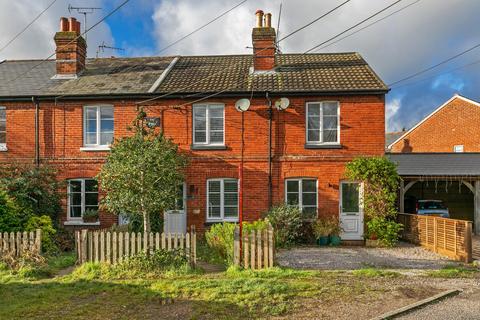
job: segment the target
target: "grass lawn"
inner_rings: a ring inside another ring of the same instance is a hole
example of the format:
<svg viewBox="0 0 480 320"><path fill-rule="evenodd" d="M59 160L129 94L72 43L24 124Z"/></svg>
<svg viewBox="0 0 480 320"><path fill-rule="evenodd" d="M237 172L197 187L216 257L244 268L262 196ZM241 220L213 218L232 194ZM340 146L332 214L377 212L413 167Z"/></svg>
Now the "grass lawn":
<svg viewBox="0 0 480 320"><path fill-rule="evenodd" d="M438 289L429 285L405 287L404 282L411 278L389 271L367 269L354 272L315 272L276 268L256 272L231 269L225 272L212 274L192 273L167 273L163 276L149 279L142 278L114 279L109 276L107 267L93 264L86 264L67 276L51 278L23 278L17 275L12 275L6 270L0 271L0 319L157 319L241 319L264 318L320 318L335 314L338 318L353 316L359 319L368 318L437 293ZM68 265L66 257L53 265Z"/></svg>

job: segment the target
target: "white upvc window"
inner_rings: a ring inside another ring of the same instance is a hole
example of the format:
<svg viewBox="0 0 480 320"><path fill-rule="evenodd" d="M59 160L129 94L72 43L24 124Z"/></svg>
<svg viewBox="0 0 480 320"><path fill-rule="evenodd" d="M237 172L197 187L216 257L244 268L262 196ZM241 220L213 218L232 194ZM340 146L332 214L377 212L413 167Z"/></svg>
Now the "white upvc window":
<svg viewBox="0 0 480 320"><path fill-rule="evenodd" d="M108 147L113 142L114 132L114 110L113 106L100 106L84 106L84 124L83 128L84 136L84 147Z"/></svg>
<svg viewBox="0 0 480 320"><path fill-rule="evenodd" d="M68 214L67 216L68 220L82 220L83 215L86 210L98 210L98 184L96 180L92 179L72 179L68 181Z"/></svg>
<svg viewBox="0 0 480 320"><path fill-rule="evenodd" d="M213 103L211 104L198 104L193 106L193 145L203 145L224 146L224 104Z"/></svg>
<svg viewBox="0 0 480 320"><path fill-rule="evenodd" d="M322 102L308 102L306 106L306 144L340 144L340 121L339 102L335 101L324 101Z"/></svg>
<svg viewBox="0 0 480 320"><path fill-rule="evenodd" d="M464 145L455 145L454 148L454 152L456 153L460 153L464 152Z"/></svg>
<svg viewBox="0 0 480 320"><path fill-rule="evenodd" d="M207 221L230 221L234 222L238 221L238 179L223 178L221 179L211 179L207 180Z"/></svg>
<svg viewBox="0 0 480 320"><path fill-rule="evenodd" d="M305 218L309 219L316 218L317 214L318 202L317 195L318 193L317 180L313 178L296 178L292 179L285 179L285 202L287 205L298 206Z"/></svg>
<svg viewBox="0 0 480 320"><path fill-rule="evenodd" d="M0 106L0 151L6 151L6 107L4 107Z"/></svg>

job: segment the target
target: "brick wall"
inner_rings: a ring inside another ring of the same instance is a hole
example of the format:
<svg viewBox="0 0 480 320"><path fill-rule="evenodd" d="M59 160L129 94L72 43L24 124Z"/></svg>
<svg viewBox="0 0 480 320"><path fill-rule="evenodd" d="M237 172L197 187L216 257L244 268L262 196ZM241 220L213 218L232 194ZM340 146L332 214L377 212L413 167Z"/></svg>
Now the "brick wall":
<svg viewBox="0 0 480 320"><path fill-rule="evenodd" d="M407 135L406 137L392 146L391 152L453 152L455 145L464 145L464 152L480 152L480 106L479 106L460 97L456 97L446 105Z"/></svg>
<svg viewBox="0 0 480 320"><path fill-rule="evenodd" d="M360 155L382 155L384 151L384 96L353 96L303 97L291 98L291 106L285 111L274 110L272 130L272 153L273 157L272 172L273 195L272 200L274 204L284 201L284 178L307 177L318 179L318 202L320 215L331 215L338 214L339 183L343 176L345 163ZM199 230L203 230L206 214L206 180L210 178L238 178L238 166L240 162L241 140L241 114L234 109L235 99L215 99L225 104L225 143L228 150L191 150L192 136L192 120L191 107L171 108L184 102L179 100L162 101L145 108L149 116L159 116L164 133L178 143L181 151L187 153L192 158L186 174L187 190L193 191L187 203L188 215L188 225L195 224ZM98 173L106 155L106 152L88 152L79 150L83 144L83 105L108 104L115 106L115 136L119 137L128 134L126 128L136 116L135 102L125 101L60 102L56 104L44 102L40 103L40 138L42 163L48 163L58 168L60 180L94 177ZM255 220L268 209L268 110L265 99L253 99L250 110L244 114L245 145L244 150L244 216L246 220ZM305 149L305 105L307 101L336 100L340 102L340 135L341 149ZM0 162L34 162L34 109L31 102L1 103L7 107L7 142L8 152L0 152ZM102 227L107 227L116 222L116 216L101 213ZM64 193L64 207L66 204L66 189Z"/></svg>

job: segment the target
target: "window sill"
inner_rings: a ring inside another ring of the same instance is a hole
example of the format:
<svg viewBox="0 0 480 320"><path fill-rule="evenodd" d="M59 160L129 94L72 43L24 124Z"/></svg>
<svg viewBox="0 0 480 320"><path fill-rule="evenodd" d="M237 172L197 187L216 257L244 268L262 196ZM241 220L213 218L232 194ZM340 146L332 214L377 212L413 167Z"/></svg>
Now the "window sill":
<svg viewBox="0 0 480 320"><path fill-rule="evenodd" d="M64 224L66 226L98 226L100 225L100 221L95 222L91 222L75 221L71 220L69 221L65 221Z"/></svg>
<svg viewBox="0 0 480 320"><path fill-rule="evenodd" d="M224 145L191 145L191 150L227 150L227 147Z"/></svg>
<svg viewBox="0 0 480 320"><path fill-rule="evenodd" d="M4 152L8 151L7 145L5 144L0 144L0 152Z"/></svg>
<svg viewBox="0 0 480 320"><path fill-rule="evenodd" d="M344 147L340 144L311 144L307 143L306 145L305 143L305 149L341 149Z"/></svg>
<svg viewBox="0 0 480 320"><path fill-rule="evenodd" d="M98 147L82 147L81 146L80 151L87 152L102 152L109 151L112 149L108 146L100 146Z"/></svg>

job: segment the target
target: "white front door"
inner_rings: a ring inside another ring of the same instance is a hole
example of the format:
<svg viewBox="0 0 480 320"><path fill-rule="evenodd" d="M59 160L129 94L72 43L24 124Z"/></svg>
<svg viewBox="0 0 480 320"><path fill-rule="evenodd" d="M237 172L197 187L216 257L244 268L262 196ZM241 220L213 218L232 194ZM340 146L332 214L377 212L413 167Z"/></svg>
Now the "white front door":
<svg viewBox="0 0 480 320"><path fill-rule="evenodd" d="M340 222L342 230L341 235L340 234L342 240L363 240L364 226L362 199L362 183L345 181L340 183L340 195L339 208Z"/></svg>
<svg viewBox="0 0 480 320"><path fill-rule="evenodd" d="M186 201L187 197L186 190L186 186L184 182L183 184L179 186L178 196L176 204L174 209L172 210L165 211L164 216L164 233L175 233L182 234L186 233Z"/></svg>

